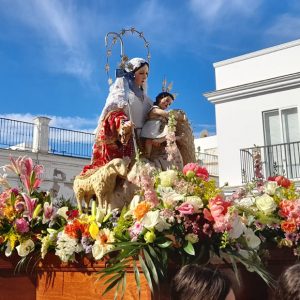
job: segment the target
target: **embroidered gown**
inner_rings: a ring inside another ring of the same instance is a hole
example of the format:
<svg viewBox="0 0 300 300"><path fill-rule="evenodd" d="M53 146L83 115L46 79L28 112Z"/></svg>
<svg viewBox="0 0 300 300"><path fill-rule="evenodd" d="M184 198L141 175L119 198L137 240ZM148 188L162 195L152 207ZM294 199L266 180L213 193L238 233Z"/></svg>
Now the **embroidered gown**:
<svg viewBox="0 0 300 300"><path fill-rule="evenodd" d="M132 136L128 141L121 141L120 137L124 123L129 120L128 106L124 106L123 108L114 109L108 112L104 118L100 123L98 127L93 148L91 164L84 167L81 176L88 170L97 168L104 165L113 159L127 157L133 158L135 153L134 152L133 140ZM146 119L148 111L150 110L153 104L149 98L132 82L129 85L128 98L131 110L132 123L134 123L137 137L139 139L140 132Z"/></svg>

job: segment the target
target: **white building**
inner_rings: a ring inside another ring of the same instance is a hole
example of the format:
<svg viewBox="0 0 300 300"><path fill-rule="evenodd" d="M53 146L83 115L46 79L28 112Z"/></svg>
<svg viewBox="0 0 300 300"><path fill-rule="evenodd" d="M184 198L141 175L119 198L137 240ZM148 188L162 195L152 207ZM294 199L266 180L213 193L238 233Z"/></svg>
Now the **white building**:
<svg viewBox="0 0 300 300"><path fill-rule="evenodd" d="M0 118L0 167L9 164L9 158L11 154L15 159L21 156L26 156L31 157L34 163L44 165L44 171L41 189L50 192L53 198L60 199L61 197L75 201L73 190L73 183L74 177L82 171L83 166L90 163L89 153L92 147L93 135L89 133L75 131L52 127L49 126L50 118L38 117L34 121L34 123L30 123ZM20 184L19 179L15 174L8 172L8 180L13 188ZM5 173L1 170L1 174Z"/></svg>
<svg viewBox="0 0 300 300"><path fill-rule="evenodd" d="M254 176L252 154L254 145L259 146L259 150L262 156L263 166L263 172L266 178L274 172L281 173L285 172L287 176L294 179L300 177L300 119L299 115L300 97L300 39L291 42L215 63L216 90L203 94L209 101L215 104L217 138L219 161L219 176L220 186L227 182L232 186L237 186Z"/></svg>

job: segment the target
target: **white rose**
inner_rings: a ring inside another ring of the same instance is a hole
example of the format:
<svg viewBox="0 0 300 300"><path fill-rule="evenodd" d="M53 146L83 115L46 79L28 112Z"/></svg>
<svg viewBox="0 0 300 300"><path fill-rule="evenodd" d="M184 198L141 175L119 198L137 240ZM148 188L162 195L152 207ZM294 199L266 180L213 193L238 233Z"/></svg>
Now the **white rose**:
<svg viewBox="0 0 300 300"><path fill-rule="evenodd" d="M162 218L160 215L158 223L155 226L155 230L156 228L159 232L163 232L164 230L168 230L171 226L172 225L168 223L165 219L166 218Z"/></svg>
<svg viewBox="0 0 300 300"><path fill-rule="evenodd" d="M172 208L177 205L178 202L184 200L184 196L175 192L172 188L165 188L161 187L157 190L161 196L164 206L164 207L168 208Z"/></svg>
<svg viewBox="0 0 300 300"><path fill-rule="evenodd" d="M244 236L246 240L248 247L252 248L253 249L257 248L260 245L261 241L259 238L259 237L256 236L251 228L246 228L244 231Z"/></svg>
<svg viewBox="0 0 300 300"><path fill-rule="evenodd" d="M236 202L234 203L240 206L246 207L250 207L250 206L254 205L255 201L255 198L253 197L244 197L246 198L238 199L237 199L233 202Z"/></svg>
<svg viewBox="0 0 300 300"><path fill-rule="evenodd" d="M187 201L184 201L190 204L194 206L195 212L199 212L200 207L201 208L203 208L204 205L200 197L196 196L188 196L184 199Z"/></svg>
<svg viewBox="0 0 300 300"><path fill-rule="evenodd" d="M277 187L278 187L278 185L276 181L268 181L265 185L264 189L265 193L269 194L270 195L274 195Z"/></svg>
<svg viewBox="0 0 300 300"><path fill-rule="evenodd" d="M34 242L30 239L27 240L16 247L17 251L19 256L24 257L28 255L29 253L33 251L35 247Z"/></svg>
<svg viewBox="0 0 300 300"><path fill-rule="evenodd" d="M177 177L177 172L174 170L169 170L161 172L159 174L160 181L160 185L163 187L172 187Z"/></svg>
<svg viewBox="0 0 300 300"><path fill-rule="evenodd" d="M160 217L159 212L158 210L154 210L156 211L151 211L147 212L143 218L142 218L141 222L144 226L146 228L150 230L151 229L155 227L159 222Z"/></svg>
<svg viewBox="0 0 300 300"><path fill-rule="evenodd" d="M267 194L263 194L262 196L256 197L256 205L258 209L262 211L266 214L270 214L271 213L275 210L276 210L277 206L275 202L272 197Z"/></svg>

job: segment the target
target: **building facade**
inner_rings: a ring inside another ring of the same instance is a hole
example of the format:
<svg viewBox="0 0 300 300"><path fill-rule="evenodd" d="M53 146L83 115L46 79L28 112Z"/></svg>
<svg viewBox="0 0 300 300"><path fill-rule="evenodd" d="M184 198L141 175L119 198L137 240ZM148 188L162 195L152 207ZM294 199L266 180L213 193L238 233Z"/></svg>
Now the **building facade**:
<svg viewBox="0 0 300 300"><path fill-rule="evenodd" d="M300 103L300 39L292 42L265 49L223 61L214 64L217 90L203 94L211 103L215 104L220 186L227 182L232 186L239 186L255 177L253 157L255 153L260 153L262 161L262 171L265 177L278 173L283 174L291 178L296 179L300 177L300 119L299 115Z"/></svg>

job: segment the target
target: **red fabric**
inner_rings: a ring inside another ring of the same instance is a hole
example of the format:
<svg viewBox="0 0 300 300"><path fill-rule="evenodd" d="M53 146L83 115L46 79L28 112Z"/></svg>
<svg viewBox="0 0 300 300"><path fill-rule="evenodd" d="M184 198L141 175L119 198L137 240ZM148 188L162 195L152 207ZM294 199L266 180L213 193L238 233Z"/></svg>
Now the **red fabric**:
<svg viewBox="0 0 300 300"><path fill-rule="evenodd" d="M93 144L92 162L90 165L86 165L83 169L81 175L85 173L87 170L97 168L104 165L110 161L115 158L132 157L134 152L133 142L131 138L126 145L121 143L118 137L118 132L122 125L122 121L127 121L128 119L127 115L121 110L110 112L102 122L100 129L96 137L94 145Z"/></svg>

